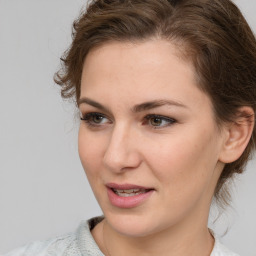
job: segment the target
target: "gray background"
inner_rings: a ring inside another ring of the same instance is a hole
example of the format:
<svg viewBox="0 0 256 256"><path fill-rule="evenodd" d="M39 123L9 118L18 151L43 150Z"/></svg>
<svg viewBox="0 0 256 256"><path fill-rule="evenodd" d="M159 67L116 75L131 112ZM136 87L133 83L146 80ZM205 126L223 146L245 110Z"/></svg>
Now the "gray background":
<svg viewBox="0 0 256 256"><path fill-rule="evenodd" d="M74 230L82 219L86 219L101 213L91 191L79 161L77 150L77 136L78 122L76 118L76 111L71 103L62 101L59 95L59 87L53 83L52 77L59 65L59 58L71 41L71 23L78 14L85 1L79 0L0 0L0 172L0 254L30 241L44 239L63 234ZM223 242L229 247L243 256L256 256L256 188L255 184L256 176L256 161L252 161L248 166L246 174L239 177L233 191L233 206L219 219L215 225L210 224L220 236L229 227L229 231L223 238ZM252 27L256 32L256 0L236 0ZM216 218L213 212L211 220Z"/></svg>

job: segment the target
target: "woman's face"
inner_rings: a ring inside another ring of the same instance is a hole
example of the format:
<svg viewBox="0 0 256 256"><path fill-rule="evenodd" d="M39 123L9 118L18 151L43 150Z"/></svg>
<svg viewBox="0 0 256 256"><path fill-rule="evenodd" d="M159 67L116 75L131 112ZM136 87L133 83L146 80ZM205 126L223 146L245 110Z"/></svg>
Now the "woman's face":
<svg viewBox="0 0 256 256"><path fill-rule="evenodd" d="M207 224L208 212L212 196L219 176L224 165L219 160L224 139L217 127L214 118L211 102L208 96L198 89L192 65L187 61L178 57L178 52L174 45L164 40L151 40L136 44L121 42L112 42L90 51L84 63L81 85L81 96L79 103L82 119L79 134L79 152L81 161L94 193L110 227L119 233L135 237L148 235L177 227L198 227L199 223Z"/></svg>

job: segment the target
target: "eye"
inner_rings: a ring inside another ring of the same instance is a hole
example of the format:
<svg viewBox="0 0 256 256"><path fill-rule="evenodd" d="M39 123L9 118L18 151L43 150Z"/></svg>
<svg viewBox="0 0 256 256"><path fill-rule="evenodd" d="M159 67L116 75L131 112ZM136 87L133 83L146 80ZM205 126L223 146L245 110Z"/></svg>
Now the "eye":
<svg viewBox="0 0 256 256"><path fill-rule="evenodd" d="M100 113L92 112L93 113L88 113L84 115L84 116L80 118L81 120L86 122L88 125L95 126L101 126L107 123L108 123L112 122L104 115Z"/></svg>
<svg viewBox="0 0 256 256"><path fill-rule="evenodd" d="M144 120L143 124L147 124L153 127L154 129L166 127L171 125L175 123L176 121L175 119L159 115L147 115L145 118L145 122Z"/></svg>

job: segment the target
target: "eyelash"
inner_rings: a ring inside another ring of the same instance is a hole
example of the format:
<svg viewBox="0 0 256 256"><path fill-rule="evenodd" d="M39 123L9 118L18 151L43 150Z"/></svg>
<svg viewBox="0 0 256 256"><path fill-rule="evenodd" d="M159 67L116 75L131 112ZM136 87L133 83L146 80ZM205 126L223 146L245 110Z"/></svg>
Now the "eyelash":
<svg viewBox="0 0 256 256"><path fill-rule="evenodd" d="M82 117L80 119L85 122L88 126L97 127L99 127L103 124L98 124L92 120L94 119L92 118L98 117L98 118L100 117L109 119L106 116L100 113L94 112L90 112L92 113L88 113L86 114Z"/></svg>
<svg viewBox="0 0 256 256"><path fill-rule="evenodd" d="M152 128L155 129L159 129L167 127L172 125L177 122L176 121L176 120L172 118L160 115L154 114L150 114L145 117L144 116L144 120L143 123L144 125L146 120L149 124L149 121L154 119L157 120L157 119L161 121L161 122L165 122L167 123L163 126L155 126L151 124Z"/></svg>
<svg viewBox="0 0 256 256"><path fill-rule="evenodd" d="M142 124L144 125L148 125L147 124L153 128L151 129L159 129L167 127L172 125L176 123L177 122L175 119L168 117L160 115L154 114L149 114L144 117L143 120ZM110 121L106 123L113 123L106 116L100 113L95 112L91 112L86 114L82 117L80 119L85 122L88 126L98 128L102 127L103 124L93 121L93 118L105 118L109 120ZM157 120L161 122L166 122L166 124L162 126L154 125L148 123L154 119Z"/></svg>

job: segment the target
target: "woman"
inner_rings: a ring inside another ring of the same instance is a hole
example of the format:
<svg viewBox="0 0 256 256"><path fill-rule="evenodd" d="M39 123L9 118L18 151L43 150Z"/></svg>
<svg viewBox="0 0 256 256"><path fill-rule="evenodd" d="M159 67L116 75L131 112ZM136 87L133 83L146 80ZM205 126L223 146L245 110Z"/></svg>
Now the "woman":
<svg viewBox="0 0 256 256"><path fill-rule="evenodd" d="M210 206L214 197L223 206L229 199L225 184L236 173L241 173L254 148L255 131L256 67L256 42L252 32L242 15L234 4L228 0L185 0L181 1L151 0L144 1L132 0L117 1L98 0L91 3L86 12L82 14L74 24L74 38L71 46L63 58L63 69L56 74L55 81L62 86L62 94L64 98L74 97L81 114L81 121L79 133L79 155L92 189L104 215L82 223L76 232L65 236L43 242L36 242L13 252L7 255L105 255L109 256L122 255L202 255L218 256L237 255L224 247L207 227Z"/></svg>

